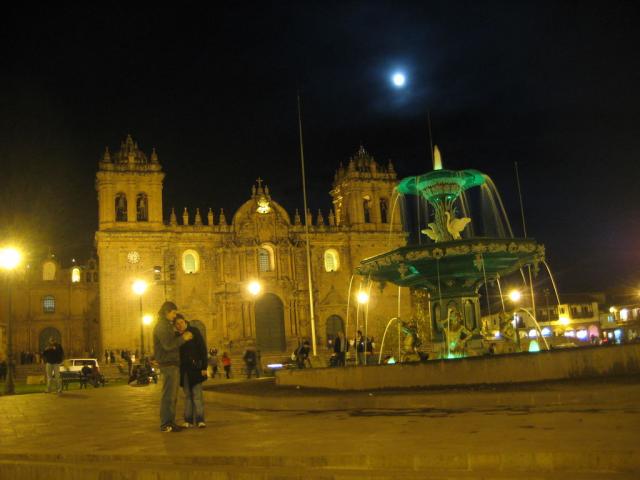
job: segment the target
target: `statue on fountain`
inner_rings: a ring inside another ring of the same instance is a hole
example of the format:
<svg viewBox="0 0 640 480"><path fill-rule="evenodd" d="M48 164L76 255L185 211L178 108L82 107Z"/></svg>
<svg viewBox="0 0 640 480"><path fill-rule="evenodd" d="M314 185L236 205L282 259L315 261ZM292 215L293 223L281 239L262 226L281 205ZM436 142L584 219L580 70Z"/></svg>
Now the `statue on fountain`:
<svg viewBox="0 0 640 480"><path fill-rule="evenodd" d="M472 338L472 332L465 326L460 313L456 308L448 308L448 328L445 329L445 335L451 354L458 356L465 355L467 342Z"/></svg>

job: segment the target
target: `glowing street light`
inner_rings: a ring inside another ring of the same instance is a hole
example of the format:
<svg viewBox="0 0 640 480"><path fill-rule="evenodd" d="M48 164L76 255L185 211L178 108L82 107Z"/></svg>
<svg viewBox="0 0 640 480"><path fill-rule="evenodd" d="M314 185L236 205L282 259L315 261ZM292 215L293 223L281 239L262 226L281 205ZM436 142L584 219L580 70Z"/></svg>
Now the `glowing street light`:
<svg viewBox="0 0 640 480"><path fill-rule="evenodd" d="M522 295L520 291L515 289L508 293L509 298L513 303L517 303L522 299Z"/></svg>
<svg viewBox="0 0 640 480"><path fill-rule="evenodd" d="M14 371L12 333L11 288L11 279L10 275L21 262L22 258L20 251L12 247L0 248L0 268L6 271L7 301L7 354L8 358L7 367L7 372L5 388L5 394L9 395L15 393L14 378Z"/></svg>
<svg viewBox="0 0 640 480"><path fill-rule="evenodd" d="M361 304L367 304L369 301L369 294L362 290L357 293L357 294L356 298L358 303Z"/></svg>
<svg viewBox="0 0 640 480"><path fill-rule="evenodd" d="M12 271L20 264L22 257L21 253L17 249L10 247L0 249L0 268L7 271Z"/></svg>
<svg viewBox="0 0 640 480"><path fill-rule="evenodd" d="M144 357L144 322L145 322L143 314L142 298L143 294L148 290L148 284L145 280L137 279L132 283L132 289L135 294L139 296L140 328L140 358L143 359Z"/></svg>
<svg viewBox="0 0 640 480"><path fill-rule="evenodd" d="M143 316L142 320L143 324L148 326L149 325L153 322L153 316L148 314L147 314Z"/></svg>
<svg viewBox="0 0 640 480"><path fill-rule="evenodd" d="M137 295L142 296L146 291L148 287L148 283L143 280L138 279L133 282L132 287L133 292Z"/></svg>
<svg viewBox="0 0 640 480"><path fill-rule="evenodd" d="M253 280L254 281L250 281L247 287L248 292L253 296L257 296L261 293L262 289L262 285L259 281Z"/></svg>

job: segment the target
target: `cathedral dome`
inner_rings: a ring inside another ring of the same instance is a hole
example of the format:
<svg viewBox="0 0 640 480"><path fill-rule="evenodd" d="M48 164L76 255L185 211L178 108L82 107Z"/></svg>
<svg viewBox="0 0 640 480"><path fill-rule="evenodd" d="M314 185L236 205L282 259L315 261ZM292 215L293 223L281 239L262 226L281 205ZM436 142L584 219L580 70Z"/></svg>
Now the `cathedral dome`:
<svg viewBox="0 0 640 480"><path fill-rule="evenodd" d="M262 187L262 181L259 177L255 185L252 186L252 193L251 198L244 203L235 213L232 220L232 224L238 226L253 221L262 217L268 217L276 214L276 218L287 225L291 224L290 216L280 204L271 199L269 189L266 185Z"/></svg>

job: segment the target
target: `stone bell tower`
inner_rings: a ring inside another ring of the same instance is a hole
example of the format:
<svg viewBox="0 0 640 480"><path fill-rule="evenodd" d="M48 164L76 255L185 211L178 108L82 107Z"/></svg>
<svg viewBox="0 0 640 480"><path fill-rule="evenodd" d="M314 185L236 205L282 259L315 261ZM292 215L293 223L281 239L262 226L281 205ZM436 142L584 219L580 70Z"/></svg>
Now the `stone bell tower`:
<svg viewBox="0 0 640 480"><path fill-rule="evenodd" d="M162 197L162 188L164 175L154 148L149 158L138 147L129 134L121 144L120 151L112 155L107 148L100 162L96 178L96 189L98 193L99 213L99 230L159 230L163 228Z"/></svg>
<svg viewBox="0 0 640 480"><path fill-rule="evenodd" d="M164 265L162 247L165 243L166 229L163 224L162 193L164 174L154 149L148 158L129 135L121 144L119 152L111 154L107 148L99 163L96 178L99 225L95 237L95 242L100 265L100 324L102 348L117 349L126 348L131 350L142 349L141 320L141 297L136 297L132 291L132 283L136 280L144 280L150 285L154 284L154 267ZM145 313L154 313L161 302L163 289L150 287L144 296Z"/></svg>
<svg viewBox="0 0 640 480"><path fill-rule="evenodd" d="M355 155L350 158L347 168L340 166L335 175L333 186L331 193L337 225L348 227L352 230L371 231L389 230L393 205L395 199L394 188L397 182L397 177L391 160L386 167L379 165L375 160L361 145ZM393 224L401 228L400 214L396 214L393 220Z"/></svg>

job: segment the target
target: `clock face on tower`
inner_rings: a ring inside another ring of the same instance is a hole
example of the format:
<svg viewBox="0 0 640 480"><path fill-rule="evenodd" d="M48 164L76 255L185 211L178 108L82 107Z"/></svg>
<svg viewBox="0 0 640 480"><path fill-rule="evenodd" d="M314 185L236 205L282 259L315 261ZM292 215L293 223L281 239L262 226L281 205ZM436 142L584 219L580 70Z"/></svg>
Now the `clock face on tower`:
<svg viewBox="0 0 640 480"><path fill-rule="evenodd" d="M139 262L140 260L140 254L136 251L130 251L127 255L127 261L132 264L135 264Z"/></svg>

